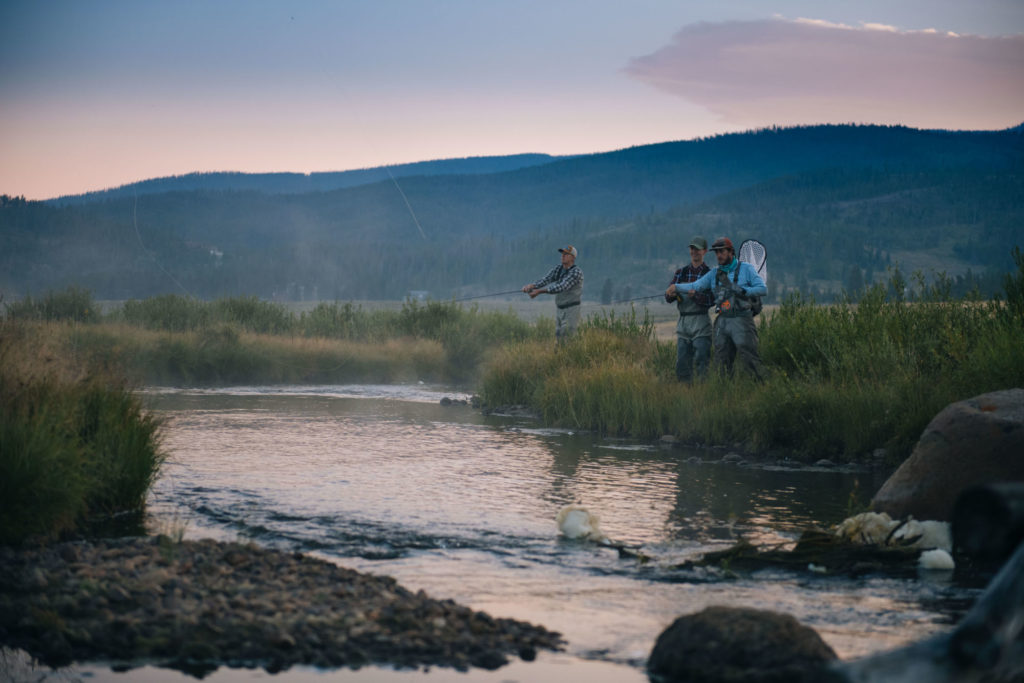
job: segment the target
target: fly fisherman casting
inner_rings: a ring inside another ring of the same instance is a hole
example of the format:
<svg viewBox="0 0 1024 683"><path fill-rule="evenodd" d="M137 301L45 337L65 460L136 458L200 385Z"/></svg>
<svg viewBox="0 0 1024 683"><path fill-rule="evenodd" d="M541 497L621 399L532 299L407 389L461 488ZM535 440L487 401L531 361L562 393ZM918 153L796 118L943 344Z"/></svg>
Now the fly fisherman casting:
<svg viewBox="0 0 1024 683"><path fill-rule="evenodd" d="M575 263L578 253L575 247L570 245L557 249L561 254L561 263L555 267L542 278L521 288L532 299L543 293L554 294L557 309L556 316L556 342L561 344L574 334L578 326L580 315L580 307L583 285L583 272Z"/></svg>

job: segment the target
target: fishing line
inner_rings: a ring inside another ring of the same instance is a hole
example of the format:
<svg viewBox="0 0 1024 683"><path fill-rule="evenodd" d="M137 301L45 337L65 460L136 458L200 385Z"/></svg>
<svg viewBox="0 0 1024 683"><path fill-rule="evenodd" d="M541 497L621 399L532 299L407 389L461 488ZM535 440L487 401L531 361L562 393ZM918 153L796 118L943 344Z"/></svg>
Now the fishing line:
<svg viewBox="0 0 1024 683"><path fill-rule="evenodd" d="M164 268L156 258L154 253L147 249L144 245L138 228L137 219L137 191L133 193L133 200L132 215L134 228L140 247L151 259L157 266L162 271L180 288L190 297L197 298L183 285L168 271Z"/></svg>
<svg viewBox="0 0 1024 683"><path fill-rule="evenodd" d="M466 297L455 299L453 299L454 302L458 302L481 298L484 298L502 295L517 293L522 293L522 289L516 289L502 292Z"/></svg>
<svg viewBox="0 0 1024 683"><path fill-rule="evenodd" d="M385 167L385 169L404 201L412 217L415 224L424 240L428 240L409 201L390 170L390 167Z"/></svg>

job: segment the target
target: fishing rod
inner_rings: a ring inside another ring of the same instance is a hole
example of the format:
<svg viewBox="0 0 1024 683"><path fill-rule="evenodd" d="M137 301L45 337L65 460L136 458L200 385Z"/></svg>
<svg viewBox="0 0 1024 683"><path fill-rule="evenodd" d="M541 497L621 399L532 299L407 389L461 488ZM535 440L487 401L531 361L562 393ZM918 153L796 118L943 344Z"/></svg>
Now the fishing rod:
<svg viewBox="0 0 1024 683"><path fill-rule="evenodd" d="M453 299L454 302L458 302L471 300L475 299L491 297L516 293L520 293L523 291L520 289L516 289L507 291L495 293Z"/></svg>
<svg viewBox="0 0 1024 683"><path fill-rule="evenodd" d="M652 295L633 298L629 299L612 301L609 305L612 304L625 303L643 300L655 298L660 296L664 296L664 293L661 293Z"/></svg>

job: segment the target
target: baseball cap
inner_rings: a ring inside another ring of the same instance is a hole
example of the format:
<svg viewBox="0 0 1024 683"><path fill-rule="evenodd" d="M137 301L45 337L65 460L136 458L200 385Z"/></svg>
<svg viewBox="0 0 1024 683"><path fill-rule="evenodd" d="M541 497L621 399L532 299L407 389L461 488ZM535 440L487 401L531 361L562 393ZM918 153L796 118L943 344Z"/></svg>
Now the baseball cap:
<svg viewBox="0 0 1024 683"><path fill-rule="evenodd" d="M733 244L729 238L725 237L718 237L714 242L710 248L714 251L727 249L735 251L734 250Z"/></svg>
<svg viewBox="0 0 1024 683"><path fill-rule="evenodd" d="M578 253L576 248L571 245L567 245L566 247L557 249L559 252L565 254L569 254L574 257L578 257Z"/></svg>
<svg viewBox="0 0 1024 683"><path fill-rule="evenodd" d="M690 242L689 246L696 248L700 250L707 250L707 242L705 238L701 236L695 236Z"/></svg>

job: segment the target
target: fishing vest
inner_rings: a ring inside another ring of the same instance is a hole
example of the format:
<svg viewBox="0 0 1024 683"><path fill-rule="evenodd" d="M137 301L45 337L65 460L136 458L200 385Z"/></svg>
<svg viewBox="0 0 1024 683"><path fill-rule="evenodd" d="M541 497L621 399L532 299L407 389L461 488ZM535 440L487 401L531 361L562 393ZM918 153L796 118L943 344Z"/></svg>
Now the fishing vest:
<svg viewBox="0 0 1024 683"><path fill-rule="evenodd" d="M752 298L745 297L733 291L728 285L737 283L740 268L747 264L739 262L737 267L733 272L732 283L727 282L731 277L719 267L716 271L715 296L715 310L721 316L729 317L748 316L754 315Z"/></svg>
<svg viewBox="0 0 1024 683"><path fill-rule="evenodd" d="M692 316L707 315L708 311L708 307L699 304L692 298L680 292L676 297L677 308L679 315L685 317Z"/></svg>
<svg viewBox="0 0 1024 683"><path fill-rule="evenodd" d="M583 285L582 272L580 270L580 279L577 284L569 289L555 293L555 302L558 309L567 308L573 306L579 305L581 301ZM560 264L558 276L554 282L559 282L570 272L574 269L580 269L575 263L571 268L565 269Z"/></svg>

